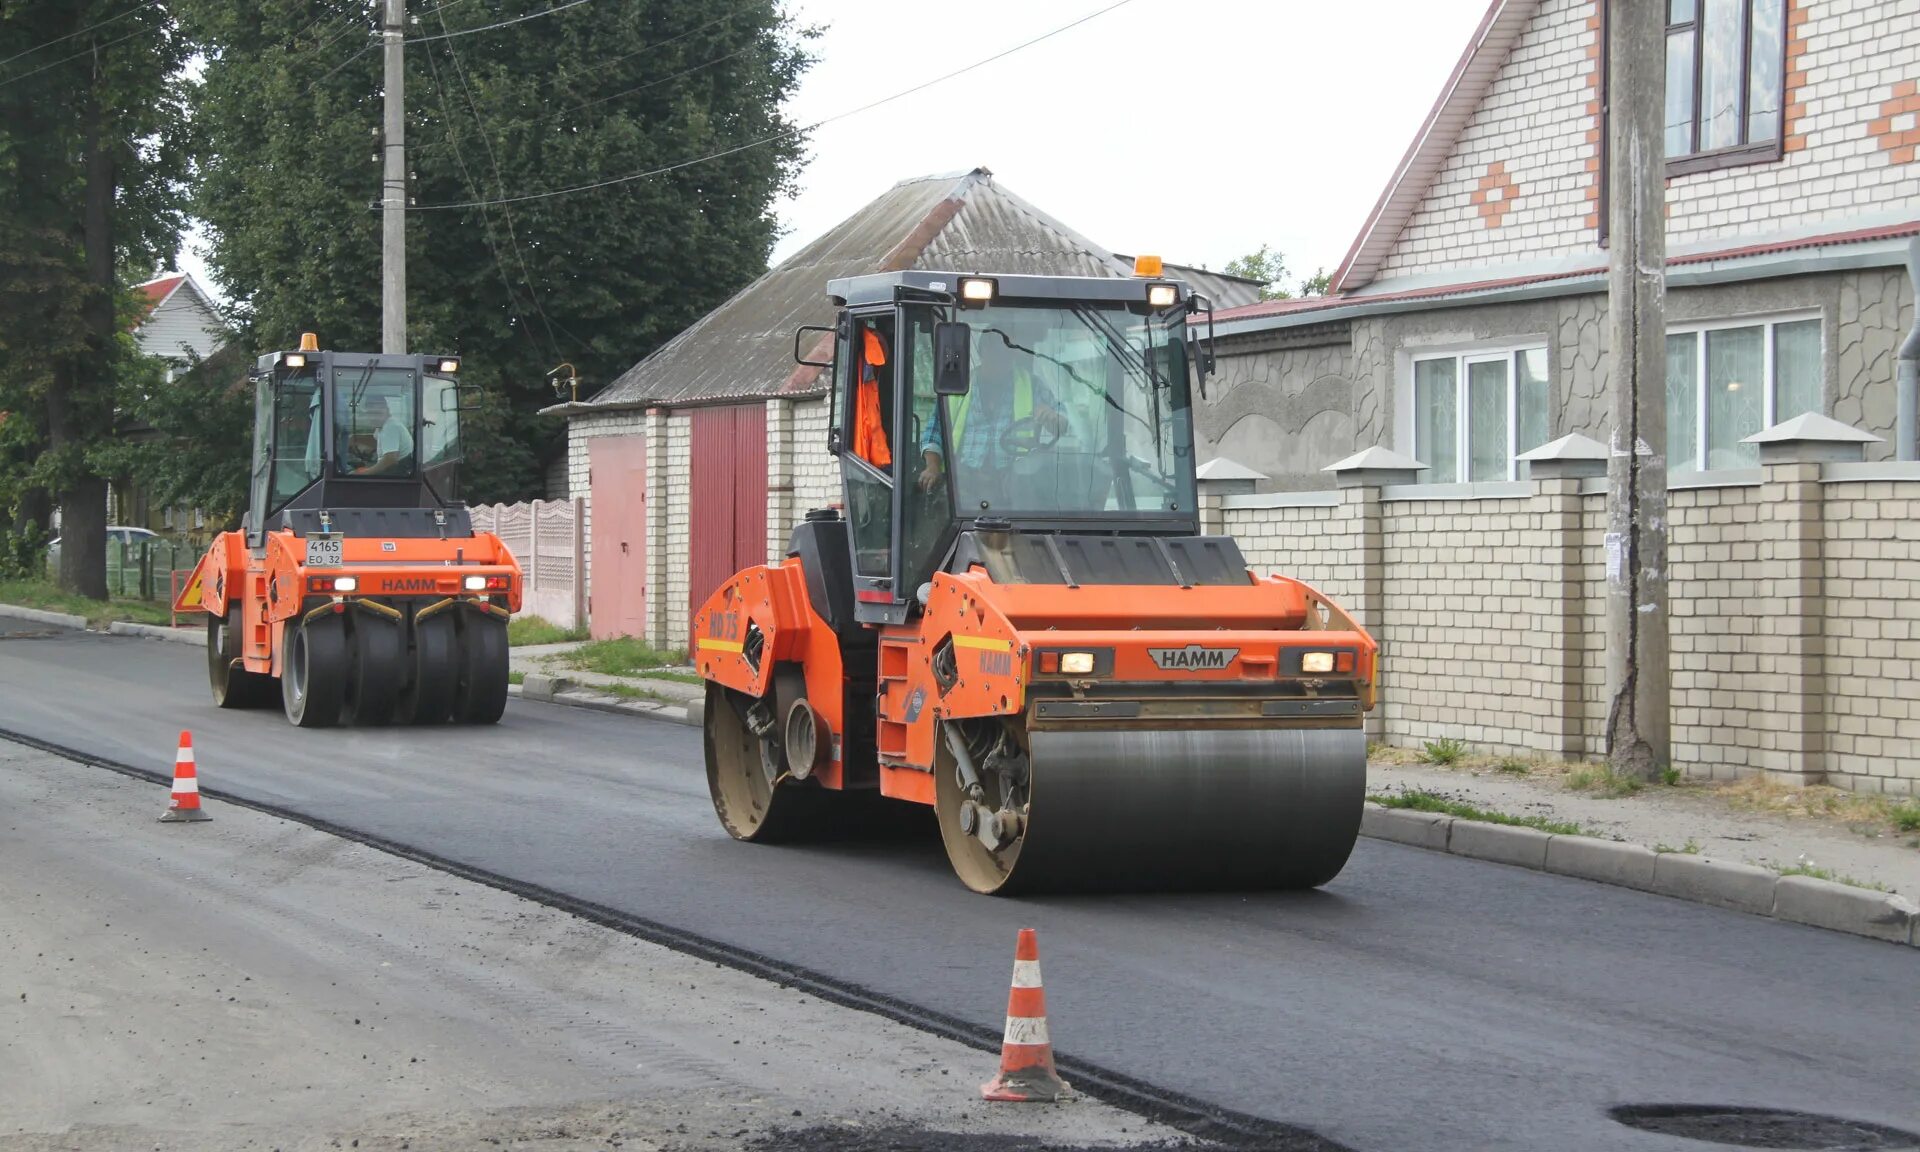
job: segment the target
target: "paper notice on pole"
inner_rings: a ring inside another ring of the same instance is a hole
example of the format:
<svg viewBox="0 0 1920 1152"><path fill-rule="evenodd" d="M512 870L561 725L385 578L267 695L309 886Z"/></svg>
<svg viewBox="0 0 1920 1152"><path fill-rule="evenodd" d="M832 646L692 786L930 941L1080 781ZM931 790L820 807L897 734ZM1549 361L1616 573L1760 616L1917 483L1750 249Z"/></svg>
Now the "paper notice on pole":
<svg viewBox="0 0 1920 1152"><path fill-rule="evenodd" d="M1622 580L1624 572L1624 538L1622 534L1610 533L1605 538L1606 564L1606 578L1609 583L1618 583Z"/></svg>

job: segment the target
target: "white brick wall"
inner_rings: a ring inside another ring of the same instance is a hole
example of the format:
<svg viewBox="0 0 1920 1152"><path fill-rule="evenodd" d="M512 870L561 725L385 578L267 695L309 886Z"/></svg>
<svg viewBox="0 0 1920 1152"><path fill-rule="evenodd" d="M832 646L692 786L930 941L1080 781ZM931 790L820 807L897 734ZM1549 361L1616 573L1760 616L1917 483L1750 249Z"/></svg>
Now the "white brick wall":
<svg viewBox="0 0 1920 1152"><path fill-rule="evenodd" d="M794 405L794 436L792 460L796 519L809 510L842 503L843 495L839 461L826 451L829 416L827 399L802 401Z"/></svg>
<svg viewBox="0 0 1920 1152"><path fill-rule="evenodd" d="M1693 776L1720 777L1760 771L1823 772L1828 782L1862 791L1920 795L1920 481L1821 482L1817 465L1769 469L1766 484L1670 493L1670 615L1673 764ZM1402 747L1444 737L1463 739L1479 751L1605 753L1605 496L1550 492L1545 480L1526 498L1381 502L1378 605L1364 615L1382 648L1381 737ZM1226 508L1224 519L1254 568L1302 578L1349 607L1364 585L1359 508L1351 500L1339 507Z"/></svg>
<svg viewBox="0 0 1920 1152"><path fill-rule="evenodd" d="M653 643L671 649L684 649L688 644L690 621L691 417L685 414L672 414L666 419L665 490L662 553L665 569L665 598L662 612L655 618L663 618L664 634ZM650 510L649 517L657 517L657 512ZM655 471L650 460L649 473Z"/></svg>
<svg viewBox="0 0 1920 1152"><path fill-rule="evenodd" d="M1904 117L1920 109L1920 4L1910 0L1788 0L1785 149L1782 159L1669 177L1667 191L1670 246L1737 244L1789 228L1848 227L1856 216L1912 210L1920 183L1920 134L1903 131ZM1598 258L1600 29L1595 0L1543 0L1387 257L1378 278L1585 254Z"/></svg>
<svg viewBox="0 0 1920 1152"><path fill-rule="evenodd" d="M1789 0L1786 151L1782 161L1673 177L1668 186L1669 243L1681 244L1844 220L1860 213L1913 207L1920 194L1920 162L1895 163L1893 134L1869 131L1899 84L1920 80L1920 5L1910 0Z"/></svg>
<svg viewBox="0 0 1920 1152"><path fill-rule="evenodd" d="M1378 275L1382 278L1464 264L1497 263L1594 249L1596 237L1586 225L1593 181L1586 163L1599 155L1590 133L1596 128L1593 49L1598 43L1593 0L1543 0L1456 143L1454 150L1405 227ZM1503 212L1475 203L1473 197L1496 164L1513 185Z"/></svg>

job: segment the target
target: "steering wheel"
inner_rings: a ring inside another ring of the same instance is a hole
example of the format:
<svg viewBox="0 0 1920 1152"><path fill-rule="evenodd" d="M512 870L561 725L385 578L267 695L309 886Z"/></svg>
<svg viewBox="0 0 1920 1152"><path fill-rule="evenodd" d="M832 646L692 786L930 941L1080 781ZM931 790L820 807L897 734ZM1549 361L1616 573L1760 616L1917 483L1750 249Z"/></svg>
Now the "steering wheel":
<svg viewBox="0 0 1920 1152"><path fill-rule="evenodd" d="M1050 429L1043 426L1036 418L1029 416L1014 420L1001 434L999 445L1003 454L1012 459L1023 458L1040 449L1050 449L1058 444L1063 434L1062 426L1056 425Z"/></svg>

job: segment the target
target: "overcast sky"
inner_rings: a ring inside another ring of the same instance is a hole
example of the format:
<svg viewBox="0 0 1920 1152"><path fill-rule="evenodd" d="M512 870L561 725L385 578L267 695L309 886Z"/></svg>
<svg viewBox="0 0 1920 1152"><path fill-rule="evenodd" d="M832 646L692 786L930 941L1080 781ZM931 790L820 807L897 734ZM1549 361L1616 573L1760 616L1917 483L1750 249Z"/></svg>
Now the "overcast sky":
<svg viewBox="0 0 1920 1152"><path fill-rule="evenodd" d="M1214 268L1267 242L1285 253L1295 278L1337 265L1484 11L1485 0L1131 0L1112 11L972 72L816 130L798 196L778 207L787 234L773 253L778 262L903 178L986 166L1003 184L1099 244ZM819 58L788 107L793 120L806 124L836 115L990 56L1108 6L1113 0L965 0L943 4L850 0L788 0L798 21L826 29L812 47ZM183 253L183 264L207 283L200 259Z"/></svg>

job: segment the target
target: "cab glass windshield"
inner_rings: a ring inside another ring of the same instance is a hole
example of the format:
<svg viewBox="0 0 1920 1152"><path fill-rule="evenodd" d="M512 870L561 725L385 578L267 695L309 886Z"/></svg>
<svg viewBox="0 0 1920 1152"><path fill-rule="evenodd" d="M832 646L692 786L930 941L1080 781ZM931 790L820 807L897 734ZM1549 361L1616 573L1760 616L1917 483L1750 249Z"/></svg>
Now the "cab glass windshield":
<svg viewBox="0 0 1920 1152"><path fill-rule="evenodd" d="M415 374L407 368L336 368L334 431L337 441L336 458L340 475L412 476L417 468L414 407Z"/></svg>
<svg viewBox="0 0 1920 1152"><path fill-rule="evenodd" d="M963 517L985 513L1038 516L1191 513L1194 509L1190 398L1183 309L1145 315L1116 304L1047 307L1000 305L954 315L971 328L971 386L967 395L944 397L918 434L924 485L950 479L956 513ZM915 327L932 324L929 312Z"/></svg>

